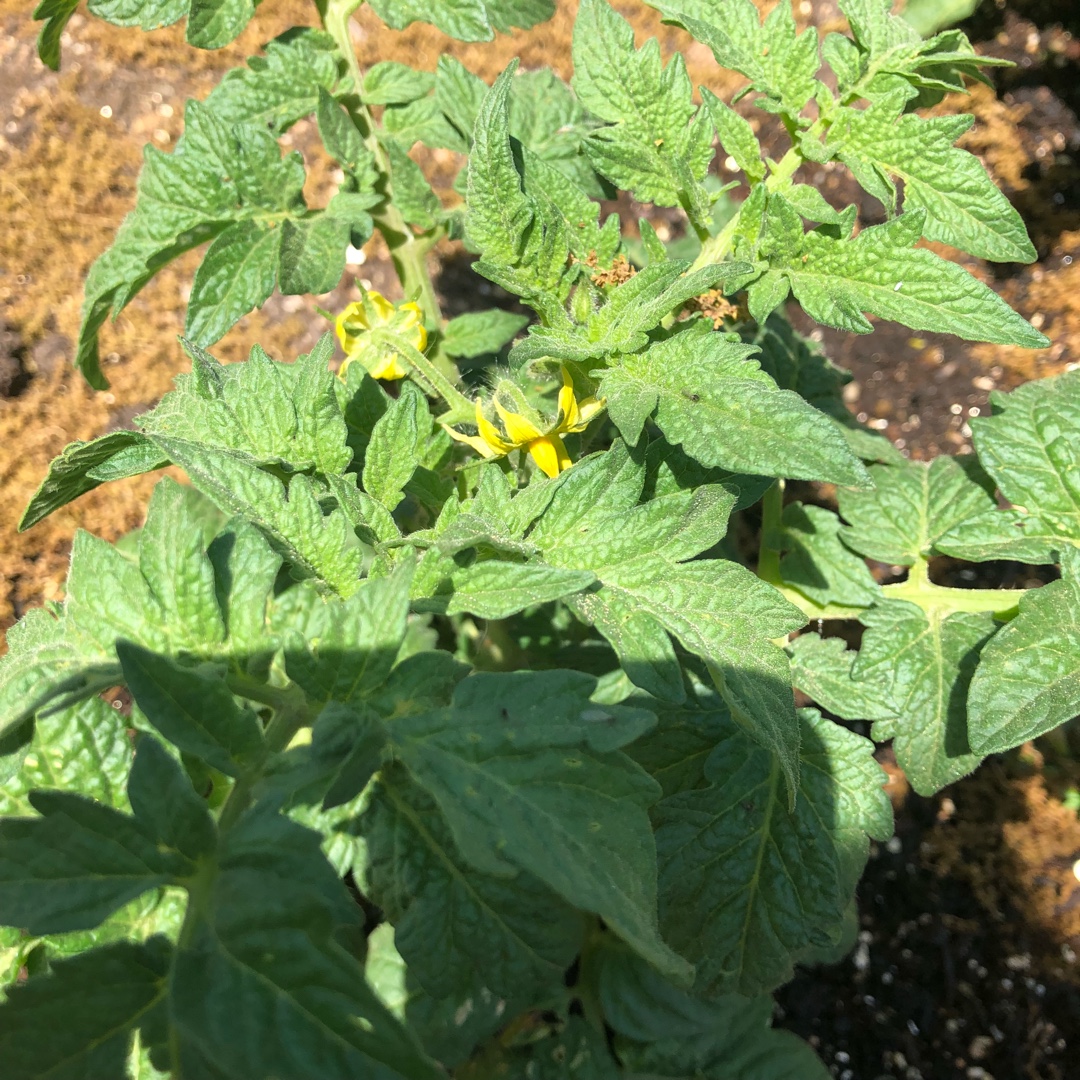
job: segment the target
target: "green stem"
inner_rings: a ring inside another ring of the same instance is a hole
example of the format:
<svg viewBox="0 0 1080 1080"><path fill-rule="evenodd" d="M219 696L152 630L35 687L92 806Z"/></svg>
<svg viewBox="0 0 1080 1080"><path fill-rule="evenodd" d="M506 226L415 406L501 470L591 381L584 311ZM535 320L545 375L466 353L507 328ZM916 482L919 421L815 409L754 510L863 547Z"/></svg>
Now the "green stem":
<svg viewBox="0 0 1080 1080"><path fill-rule="evenodd" d="M781 582L780 565L780 551L771 545L771 538L779 534L782 526L783 501L785 482L779 478L766 492L762 500L762 519L757 574L763 579L772 583Z"/></svg>
<svg viewBox="0 0 1080 1080"><path fill-rule="evenodd" d="M373 154L381 176L380 190L384 197L382 203L372 211L373 221L387 243L393 263L407 298L416 298L424 314L426 328L437 331L442 329L441 310L425 258L442 231L438 228L421 236L415 234L393 202L389 162L375 132L375 123L361 97L363 78L348 29L349 18L362 4L364 0L316 0L324 27L333 38L347 65L355 86L355 98L348 107L367 148Z"/></svg>

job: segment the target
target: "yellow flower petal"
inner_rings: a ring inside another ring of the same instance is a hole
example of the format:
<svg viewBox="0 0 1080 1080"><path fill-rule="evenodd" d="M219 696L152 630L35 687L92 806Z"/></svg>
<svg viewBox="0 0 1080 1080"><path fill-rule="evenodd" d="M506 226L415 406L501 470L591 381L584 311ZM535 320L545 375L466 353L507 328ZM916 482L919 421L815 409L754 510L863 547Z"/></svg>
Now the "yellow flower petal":
<svg viewBox="0 0 1080 1080"><path fill-rule="evenodd" d="M336 335L343 349L349 351L352 340L356 338L356 329L367 329L367 323L362 304L358 302L352 302L338 315L335 321L335 329Z"/></svg>
<svg viewBox="0 0 1080 1080"><path fill-rule="evenodd" d="M578 404L574 392L572 379L567 370L563 367L562 372L563 385L559 392L558 398L559 418L556 430L561 431L571 431L578 430L575 426L578 422Z"/></svg>
<svg viewBox="0 0 1080 1080"><path fill-rule="evenodd" d="M484 416L481 402L477 398L476 405L476 423L480 437L499 455L508 454L517 444L505 441L492 423Z"/></svg>
<svg viewBox="0 0 1080 1080"><path fill-rule="evenodd" d="M596 416L603 411L606 406L606 400L589 397L577 403L578 418L574 424L563 429L566 432L582 432Z"/></svg>
<svg viewBox="0 0 1080 1080"><path fill-rule="evenodd" d="M561 471L571 466L572 462L560 437L556 433L535 439L528 444L528 452L540 469L550 478L558 476Z"/></svg>
<svg viewBox="0 0 1080 1080"><path fill-rule="evenodd" d="M500 455L496 453L481 436L471 436L458 431L452 427L444 424L443 428L452 439L470 446L486 459L491 459Z"/></svg>
<svg viewBox="0 0 1080 1080"><path fill-rule="evenodd" d="M387 323L393 318L395 311L393 303L388 300L380 293L370 289L366 294L366 299L375 311L382 323Z"/></svg>
<svg viewBox="0 0 1080 1080"><path fill-rule="evenodd" d="M369 373L374 379L397 380L403 379L409 374L408 369L401 364L396 353L388 351L381 359L369 368Z"/></svg>
<svg viewBox="0 0 1080 1080"><path fill-rule="evenodd" d="M520 446L526 444L533 440L541 437L544 433L521 414L511 412L503 407L496 398L493 403L496 411L503 423L508 437L513 446Z"/></svg>

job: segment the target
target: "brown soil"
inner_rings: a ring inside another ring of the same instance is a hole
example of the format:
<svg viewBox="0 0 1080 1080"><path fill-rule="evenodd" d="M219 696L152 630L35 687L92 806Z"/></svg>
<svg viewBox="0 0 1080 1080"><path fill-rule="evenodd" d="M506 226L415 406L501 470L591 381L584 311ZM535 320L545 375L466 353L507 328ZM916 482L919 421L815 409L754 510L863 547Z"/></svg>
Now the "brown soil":
<svg viewBox="0 0 1080 1080"><path fill-rule="evenodd" d="M46 71L34 56L35 29L25 0L0 1L0 351L0 629L33 604L60 595L73 533L80 526L112 539L140 524L153 478L136 478L89 494L24 535L14 525L52 458L69 442L121 427L159 398L187 363L176 342L196 257L165 270L101 336L111 389L93 392L69 368L84 275L133 203L142 145L172 146L181 131L182 100L206 95L221 73L287 27L315 21L309 0L264 0L254 24L231 47L207 54L184 46L180 27L147 34L115 28L79 13L68 27L61 74ZM1080 823L1057 799L1061 785L1051 772L992 763L931 801L904 794L903 776L896 776L899 842L877 849L862 887L863 937L853 957L833 969L802 974L782 995L786 1025L815 1040L835 1075L850 1080L887 1076L977 1080L1078 1077L1080 1037L1080 889L1070 867L1080 853ZM854 371L848 404L915 457L969 448L968 418L985 409L989 391L1058 372L1080 359L1080 42L1056 22L1072 8L1058 0L987 2L969 25L981 48L1018 63L969 99L947 99L943 111L973 108L979 122L966 139L1027 219L1041 259L1034 267L967 265L1042 328L1055 344L1041 353L978 345L883 324L867 339L814 329L833 359ZM526 68L548 65L567 77L574 0L562 0L552 22L487 46L461 45L421 25L393 34L363 8L352 29L361 65L393 58L431 69L446 50L489 80L516 55ZM326 326L305 300L275 296L214 349L223 359L239 360L255 340L283 358L309 347ZM729 98L739 82L717 72L709 53L635 0L617 0L643 37L659 36L666 50L682 49L694 80ZM453 314L475 302L466 260L446 247L437 254L438 287ZM308 196L317 205L330 186L330 165L317 149L310 123L290 133L312 168ZM857 195L841 171L825 168L807 176L837 202L859 197L866 221L882 209ZM375 243L354 275L392 294L396 288L385 252ZM796 11L830 30L839 27L835 0L796 1ZM444 152L417 152L445 194L452 161ZM349 276L323 306L338 306L354 288ZM760 134L769 147L776 139L767 123Z"/></svg>

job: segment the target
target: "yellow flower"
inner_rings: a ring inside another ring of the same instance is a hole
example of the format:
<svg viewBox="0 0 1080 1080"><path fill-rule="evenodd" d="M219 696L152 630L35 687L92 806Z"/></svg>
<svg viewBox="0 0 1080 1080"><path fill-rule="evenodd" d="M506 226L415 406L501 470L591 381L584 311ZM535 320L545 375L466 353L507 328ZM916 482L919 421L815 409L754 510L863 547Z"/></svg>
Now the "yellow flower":
<svg viewBox="0 0 1080 1080"><path fill-rule="evenodd" d="M579 402L575 396L572 381L567 371L562 369L563 386L558 395L558 415L554 422L548 423L528 405L519 389L510 383L503 382L497 388L491 403L501 428L486 416L482 403L478 398L475 404L477 435L468 435L446 426L447 431L455 440L468 444L487 460L504 456L516 449L525 449L547 477L554 477L572 465L561 435L581 431L604 409L604 402L590 397Z"/></svg>
<svg viewBox="0 0 1080 1080"><path fill-rule="evenodd" d="M406 378L410 370L403 364L399 355L391 346L371 341L370 331L378 329L392 332L422 353L427 345L427 332L423 322L423 312L415 302L394 305L377 291L366 291L361 301L350 303L335 320L335 332L347 356L338 373L342 378L352 361L359 361L373 378L391 380Z"/></svg>

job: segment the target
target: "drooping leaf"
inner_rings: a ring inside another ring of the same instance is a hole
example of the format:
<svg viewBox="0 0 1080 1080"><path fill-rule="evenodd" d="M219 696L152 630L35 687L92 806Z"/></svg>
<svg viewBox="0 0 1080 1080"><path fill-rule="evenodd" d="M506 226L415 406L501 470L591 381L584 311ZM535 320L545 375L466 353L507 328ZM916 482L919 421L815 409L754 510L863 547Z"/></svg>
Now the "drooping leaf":
<svg viewBox="0 0 1080 1080"><path fill-rule="evenodd" d="M1020 601L1020 614L996 634L983 651L968 692L969 736L972 746L981 754L1005 751L1049 731L1080 714L1080 590L1075 569L1070 569L1063 579L1028 593ZM1073 555L1068 566L1075 567L1077 560Z"/></svg>
<svg viewBox="0 0 1080 1080"><path fill-rule="evenodd" d="M467 313L450 320L445 329L443 347L449 355L458 358L471 358L500 351L528 322L528 317L497 309L492 309L484 312Z"/></svg>
<svg viewBox="0 0 1080 1080"><path fill-rule="evenodd" d="M803 633L788 645L793 685L804 692L815 704L846 720L894 720L897 714L889 694L883 694L881 685L877 679L855 680L851 672L858 653L847 649L843 638L825 638L815 633Z"/></svg>
<svg viewBox="0 0 1080 1080"><path fill-rule="evenodd" d="M890 701L895 718L878 720L873 729L875 740L892 738L897 759L916 791L927 796L974 770L983 755L974 751L969 738L966 699L981 649L995 629L991 615L961 612L950 614L937 607L927 611L907 601L890 600L873 608L859 618L868 627L851 676L872 686Z"/></svg>
<svg viewBox="0 0 1080 1080"><path fill-rule="evenodd" d="M413 975L434 998L466 993L478 978L499 996L522 993L537 999L562 983L563 974L579 950L583 932L582 917L525 870L510 878L480 873L462 857L437 806L426 793L398 771L385 770L362 824L368 847L368 879L373 897L395 925L395 942Z"/></svg>
<svg viewBox="0 0 1080 1080"><path fill-rule="evenodd" d="M510 674L477 674L457 686L452 707L401 718L388 728L396 756L435 800L463 857L479 871L504 876L517 870L532 873L574 906L595 912L654 965L676 978L687 978L689 965L662 943L655 925L654 858L646 808L660 793L648 776L616 749L639 731L637 716L615 707L593 706L588 699L596 680L576 672L518 672Z"/></svg>
<svg viewBox="0 0 1080 1080"><path fill-rule="evenodd" d="M27 981L11 989L0 1007L0 1054L3 1058L5 1075L13 1080L37 1080L46 1076L73 1080L77 1077L126 1077L129 1049L136 1031L155 1009L165 1004L170 948L166 940L156 938L144 944L117 942L56 963L49 974Z"/></svg>
<svg viewBox="0 0 1080 1080"><path fill-rule="evenodd" d="M881 786L885 776L872 759L873 744L808 710L802 710L802 783L795 809L788 811L778 761L731 723L705 766L709 786L663 799L654 812L660 870L661 922L671 941L698 957L696 987L710 993L735 991L749 996L767 991L791 977L793 960L804 947L838 940L850 895L868 853L870 836L884 840L892 831L891 811Z"/></svg>

